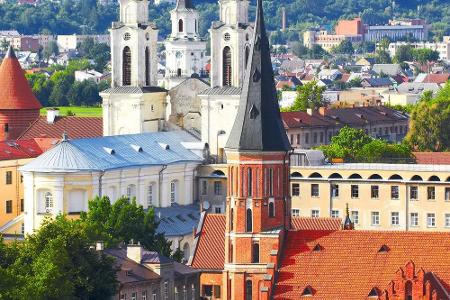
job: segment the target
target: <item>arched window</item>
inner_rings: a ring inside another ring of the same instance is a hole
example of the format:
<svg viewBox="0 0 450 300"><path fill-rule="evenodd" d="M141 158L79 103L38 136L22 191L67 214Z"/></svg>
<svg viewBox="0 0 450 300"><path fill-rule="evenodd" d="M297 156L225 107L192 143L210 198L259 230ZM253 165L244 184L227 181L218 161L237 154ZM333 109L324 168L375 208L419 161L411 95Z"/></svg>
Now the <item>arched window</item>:
<svg viewBox="0 0 450 300"><path fill-rule="evenodd" d="M252 282L251 280L247 280L246 282L245 293L245 300L252 300Z"/></svg>
<svg viewBox="0 0 450 300"><path fill-rule="evenodd" d="M290 176L296 178L302 178L303 177L301 173L297 172L292 172Z"/></svg>
<svg viewBox="0 0 450 300"><path fill-rule="evenodd" d="M437 181L435 182L440 181L440 178L438 176L434 175L432 176L427 180L430 181Z"/></svg>
<svg viewBox="0 0 450 300"><path fill-rule="evenodd" d="M249 207L246 212L246 232L252 232L252 211Z"/></svg>
<svg viewBox="0 0 450 300"><path fill-rule="evenodd" d="M382 177L380 175L376 174L372 174L368 179L373 180L382 180Z"/></svg>
<svg viewBox="0 0 450 300"><path fill-rule="evenodd" d="M183 254L185 261L188 261L190 256L190 248L189 243L186 242L183 247Z"/></svg>
<svg viewBox="0 0 450 300"><path fill-rule="evenodd" d="M322 178L322 175L316 172L312 173L309 177L310 178Z"/></svg>
<svg viewBox="0 0 450 300"><path fill-rule="evenodd" d="M127 190L127 198L131 201L132 199L136 197L136 185L132 184L130 185L128 185Z"/></svg>
<svg viewBox="0 0 450 300"><path fill-rule="evenodd" d="M149 47L146 47L145 52L145 75L146 85L149 86L151 85L150 78L150 52Z"/></svg>
<svg viewBox="0 0 450 300"><path fill-rule="evenodd" d="M252 263L258 263L260 262L259 253L259 243L254 243L252 247Z"/></svg>
<svg viewBox="0 0 450 300"><path fill-rule="evenodd" d="M131 51L129 47L127 45L123 50L123 57L122 64L123 62L122 69L122 84L125 86L131 85Z"/></svg>
<svg viewBox="0 0 450 300"><path fill-rule="evenodd" d="M275 213L274 202L270 202L268 206L269 214L269 218L273 218L275 217Z"/></svg>
<svg viewBox="0 0 450 300"><path fill-rule="evenodd" d="M400 175L396 174L392 175L390 178L389 176L389 180L403 180L403 179Z"/></svg>
<svg viewBox="0 0 450 300"><path fill-rule="evenodd" d="M362 179L362 176L358 174L355 173L355 174L350 175L349 178L350 179Z"/></svg>
<svg viewBox="0 0 450 300"><path fill-rule="evenodd" d="M48 192L47 191L44 195L45 208L45 212L48 213L52 212L54 207L53 200L53 198L52 193Z"/></svg>
<svg viewBox="0 0 450 300"><path fill-rule="evenodd" d="M422 177L418 175L414 175L411 179L411 181L423 181Z"/></svg>
<svg viewBox="0 0 450 300"><path fill-rule="evenodd" d="M342 179L342 176L341 175L337 173L334 173L330 175L329 178L332 179Z"/></svg>
<svg viewBox="0 0 450 300"><path fill-rule="evenodd" d="M230 47L226 46L223 50L223 85L226 86L231 86L232 82L232 56Z"/></svg>
<svg viewBox="0 0 450 300"><path fill-rule="evenodd" d="M178 190L177 192L178 186L177 181L172 181L170 184L170 196L171 204L173 203L177 203L177 198Z"/></svg>
<svg viewBox="0 0 450 300"><path fill-rule="evenodd" d="M178 23L178 30L180 33L184 31L184 24L182 19L180 19Z"/></svg>
<svg viewBox="0 0 450 300"><path fill-rule="evenodd" d="M249 168L247 170L247 193L248 197L251 197L253 193L253 186L252 182L253 178L252 174L252 170L253 169Z"/></svg>
<svg viewBox="0 0 450 300"><path fill-rule="evenodd" d="M250 47L248 46L246 46L245 51L245 68L247 68L249 58L250 52Z"/></svg>

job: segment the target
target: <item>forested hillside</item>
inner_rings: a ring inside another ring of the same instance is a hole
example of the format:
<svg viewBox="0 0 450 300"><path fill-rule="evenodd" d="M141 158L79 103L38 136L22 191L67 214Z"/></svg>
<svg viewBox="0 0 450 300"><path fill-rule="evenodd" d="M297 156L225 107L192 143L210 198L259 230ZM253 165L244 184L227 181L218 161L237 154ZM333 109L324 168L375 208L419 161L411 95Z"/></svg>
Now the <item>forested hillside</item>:
<svg viewBox="0 0 450 300"><path fill-rule="evenodd" d="M444 35L450 35L450 0L396 0L394 5L392 0L266 0L264 2L269 30L278 30L281 25L281 6L286 8L288 25L291 30L282 37L292 40L297 40L299 31L305 28L316 25L327 25L332 26L338 19L361 16L367 24L382 24L391 18L396 17L425 18L432 26L432 36L439 39ZM62 34L81 33L106 33L112 21L117 20L118 7L117 2L106 6L99 6L96 0L63 0L59 3L48 0L43 0L37 7L26 5L12 4L18 1L10 1L9 3L0 5L0 30L16 29L25 34L44 33ZM201 14L200 30L202 34L206 34L212 20L217 19L218 11L217 0L193 0ZM169 12L173 5L163 4L157 7L150 5L150 17L160 28L160 38L166 37L170 29L170 21ZM253 7L251 14L255 13Z"/></svg>

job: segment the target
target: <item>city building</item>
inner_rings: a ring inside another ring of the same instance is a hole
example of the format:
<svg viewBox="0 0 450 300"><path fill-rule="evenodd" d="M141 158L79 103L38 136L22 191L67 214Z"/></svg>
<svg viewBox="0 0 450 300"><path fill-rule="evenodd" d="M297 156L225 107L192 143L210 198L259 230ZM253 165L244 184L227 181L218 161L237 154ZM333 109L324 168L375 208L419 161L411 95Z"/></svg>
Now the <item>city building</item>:
<svg viewBox="0 0 450 300"><path fill-rule="evenodd" d="M347 205L356 229L363 230L431 231L450 231L450 167L446 165L416 164L397 164L393 162L365 164L361 163L350 163L328 164L323 161L320 153L304 151L299 151L291 157L291 184L292 212L293 216L312 217L344 217Z"/></svg>
<svg viewBox="0 0 450 300"><path fill-rule="evenodd" d="M390 21L388 25L376 25L366 26L365 31L364 37L365 41L378 42L384 38L387 38L391 41L396 41L403 40L408 38L414 40L420 41L424 41L428 40L429 27L424 20L398 21L394 20Z"/></svg>
<svg viewBox="0 0 450 300"><path fill-rule="evenodd" d="M204 150L196 139L186 132L175 131L154 133L69 140L66 136L60 143L20 169L24 177L25 225L25 232L29 233L38 228L45 217L64 213L77 217L81 211L86 211L89 200L96 196L108 196L112 202L123 196L134 198L145 208L152 207L169 207L174 204L183 205L193 205L195 190L194 178L196 167L202 163ZM193 235L190 229L189 236Z"/></svg>
<svg viewBox="0 0 450 300"><path fill-rule="evenodd" d="M112 257L116 260L116 265L119 269L117 273L117 279L119 282L119 291L112 299L118 300L133 299L149 299L153 300L176 299L199 299L199 271L161 255L156 252L147 251L139 244L130 244L125 248L108 249L102 250L100 244L100 251Z"/></svg>
<svg viewBox="0 0 450 300"><path fill-rule="evenodd" d="M28 82L11 45L5 56L0 67L0 141L14 140L20 136L39 116L41 105L29 86Z"/></svg>
<svg viewBox="0 0 450 300"><path fill-rule="evenodd" d="M196 75L201 77L205 77L206 73L205 67L207 62L206 51L206 41L200 37L198 32L199 16L191 0L178 0L175 9L171 11L172 32L168 38L164 43L166 48L166 74L165 72L166 83L165 88L170 89L176 86L186 79Z"/></svg>
<svg viewBox="0 0 450 300"><path fill-rule="evenodd" d="M37 38L29 36L16 36L18 37L13 37L11 40L11 44L13 48L19 51L28 51L36 53L39 50L40 46L39 41Z"/></svg>
<svg viewBox="0 0 450 300"><path fill-rule="evenodd" d="M388 141L399 142L406 136L409 126L409 116L403 113L383 106L371 106L367 107L341 108L332 109L322 108L316 111L309 110L306 112L301 111L293 112L284 112L281 114L286 132L293 148L302 149L308 149L322 145L329 144L333 136L337 135L340 129L346 126L358 129L362 129L375 138L380 138Z"/></svg>
<svg viewBox="0 0 450 300"><path fill-rule="evenodd" d="M60 52L65 52L74 51L78 49L80 43L84 41L89 38L98 43L104 43L109 45L110 43L110 36L108 35L85 35L74 34L70 35L59 35L56 37L56 41Z"/></svg>
<svg viewBox="0 0 450 300"><path fill-rule="evenodd" d="M362 18L354 18L356 19L348 20L339 20L335 28L335 33L338 35L350 35L348 36L363 35L364 33L364 25L361 19Z"/></svg>
<svg viewBox="0 0 450 300"><path fill-rule="evenodd" d="M332 34L325 30L308 30L303 33L303 43L305 47L312 49L316 45L321 46L325 50L329 52L335 47L339 46L343 41L358 42L363 41L363 35L361 34L352 35L336 34Z"/></svg>
<svg viewBox="0 0 450 300"><path fill-rule="evenodd" d="M439 58L446 61L450 60L450 37L446 36L442 42L438 42L434 43L430 42L413 42L409 43L405 42L400 42L390 43L388 49L391 57L394 57L401 46L409 46L415 49L430 49L439 53Z"/></svg>
<svg viewBox="0 0 450 300"><path fill-rule="evenodd" d="M98 72L95 70L76 70L74 76L75 74L75 81L81 82L87 80L91 80L98 84L99 82L105 78L105 77L102 73Z"/></svg>
<svg viewBox="0 0 450 300"><path fill-rule="evenodd" d="M120 22L114 22L110 31L111 35L112 75L111 88L104 91L100 94L103 99L103 106L104 136L124 134L135 134L147 132L154 132L164 129L167 101L167 90L156 86L157 82L157 42L158 30L155 25L148 20L148 0L120 0Z"/></svg>
<svg viewBox="0 0 450 300"><path fill-rule="evenodd" d="M383 98L382 103L392 105L401 105L403 106L416 104L421 98L424 92L429 91L435 94L442 88L436 83L425 83L409 82L405 82L394 88L387 89L381 92L380 95Z"/></svg>

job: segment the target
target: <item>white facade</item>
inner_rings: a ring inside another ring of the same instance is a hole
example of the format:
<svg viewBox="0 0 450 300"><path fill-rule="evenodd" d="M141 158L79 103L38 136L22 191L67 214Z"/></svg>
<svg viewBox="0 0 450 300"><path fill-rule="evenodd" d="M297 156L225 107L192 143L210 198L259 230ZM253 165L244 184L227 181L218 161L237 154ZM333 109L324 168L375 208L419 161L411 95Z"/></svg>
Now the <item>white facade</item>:
<svg viewBox="0 0 450 300"><path fill-rule="evenodd" d="M242 86L244 78L247 57L250 50L250 39L253 33L253 29L248 20L248 12L249 2L246 0L219 0L220 10L220 21L214 23L210 30L211 40L211 87L222 86L231 86L238 87Z"/></svg>
<svg viewBox="0 0 450 300"><path fill-rule="evenodd" d="M207 61L206 52L206 43L198 34L198 13L195 9L186 7L177 3L176 8L171 11L172 33L165 42L166 52L166 88L170 89L180 83L181 80L190 77L194 74L201 75L205 73L205 66Z"/></svg>
<svg viewBox="0 0 450 300"><path fill-rule="evenodd" d="M88 38L92 38L95 42L100 43L110 44L110 40L108 35L81 35L73 34L71 35L58 35L56 39L58 47L60 52L65 52L73 50L77 50L79 44ZM40 43L46 44L54 38L48 38L44 37L43 40L40 40Z"/></svg>
<svg viewBox="0 0 450 300"><path fill-rule="evenodd" d="M444 37L444 41L443 42L433 43L429 42L411 43L402 42L390 43L389 48L389 52L392 58L393 57L394 57L401 46L405 46L408 45L416 49L430 49L439 53L439 56L441 60L450 60L450 37Z"/></svg>

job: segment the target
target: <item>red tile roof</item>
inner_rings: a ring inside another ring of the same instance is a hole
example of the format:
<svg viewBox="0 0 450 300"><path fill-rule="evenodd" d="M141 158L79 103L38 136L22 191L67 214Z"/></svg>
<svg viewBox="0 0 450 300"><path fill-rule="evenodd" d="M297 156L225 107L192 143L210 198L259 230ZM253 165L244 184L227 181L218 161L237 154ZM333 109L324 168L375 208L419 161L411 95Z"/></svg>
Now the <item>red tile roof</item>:
<svg viewBox="0 0 450 300"><path fill-rule="evenodd" d="M275 287L275 299L299 299L305 287L310 286L313 292L311 299L338 299L355 300L365 299L373 288L384 290L394 278L397 270L411 260L415 263L417 269L422 268L427 272L432 272L442 281L447 290L450 283L450 254L450 233L418 232L343 231L290 231L287 236L282 263L277 283ZM383 253L378 252L383 245L387 245L388 251ZM319 243L321 251L312 251Z"/></svg>
<svg viewBox="0 0 450 300"><path fill-rule="evenodd" d="M12 48L10 48L7 53L0 67L0 109L3 110L18 110L16 109L36 110L41 108L41 104L34 95L30 87L18 60Z"/></svg>
<svg viewBox="0 0 450 300"><path fill-rule="evenodd" d="M296 230L323 230L336 231L342 229L342 219L338 218L322 218L300 217L292 217L291 222L292 228Z"/></svg>
<svg viewBox="0 0 450 300"><path fill-rule="evenodd" d="M102 118L94 117L72 117L74 116L57 117L53 124L48 124L46 117L41 116L23 133L19 139L51 138L60 138L65 131L70 139L86 138L95 137L99 137L103 135L103 123Z"/></svg>
<svg viewBox="0 0 450 300"><path fill-rule="evenodd" d="M37 143L33 140L20 140L22 141L8 142L0 142L0 160L12 160L30 158L34 158L44 153Z"/></svg>
<svg viewBox="0 0 450 300"><path fill-rule="evenodd" d="M312 127L316 127L335 126L336 122L329 120L325 118L319 114L315 113L313 115L309 115L307 112L301 111L294 112L282 112L281 114L282 118L285 128L297 128Z"/></svg>
<svg viewBox="0 0 450 300"><path fill-rule="evenodd" d="M191 265L193 268L207 270L224 270L225 252L225 240L226 220L226 216L222 214L205 214L204 217L203 225L199 234L199 238L197 242L197 247L195 251L193 260Z"/></svg>
<svg viewBox="0 0 450 300"><path fill-rule="evenodd" d="M439 164L450 165L450 152L415 152L413 153L416 159L416 163L419 164Z"/></svg>
<svg viewBox="0 0 450 300"><path fill-rule="evenodd" d="M450 78L450 74L446 73L448 74L429 74L424 78L423 83L432 83L443 84L447 82Z"/></svg>

